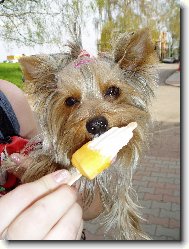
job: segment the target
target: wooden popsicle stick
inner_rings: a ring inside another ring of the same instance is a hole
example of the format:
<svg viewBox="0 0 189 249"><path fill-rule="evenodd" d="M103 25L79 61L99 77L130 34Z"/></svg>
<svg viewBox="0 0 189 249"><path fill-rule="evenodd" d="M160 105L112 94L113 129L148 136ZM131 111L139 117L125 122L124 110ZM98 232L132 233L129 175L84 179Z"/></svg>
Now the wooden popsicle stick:
<svg viewBox="0 0 189 249"><path fill-rule="evenodd" d="M73 174L71 178L67 184L70 186L74 184L82 175L79 171L75 171L77 172Z"/></svg>

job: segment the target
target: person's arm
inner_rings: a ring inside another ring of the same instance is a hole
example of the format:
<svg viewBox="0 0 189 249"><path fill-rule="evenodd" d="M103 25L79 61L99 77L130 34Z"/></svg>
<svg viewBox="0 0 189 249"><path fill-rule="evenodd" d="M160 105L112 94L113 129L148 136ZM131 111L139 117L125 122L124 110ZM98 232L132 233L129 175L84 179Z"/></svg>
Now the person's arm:
<svg viewBox="0 0 189 249"><path fill-rule="evenodd" d="M38 134L37 127L37 123L34 117L33 113L26 97L22 90L20 89L15 85L9 82L4 80L0 80L0 89L5 95L9 101L15 113L17 118L20 125L20 133L19 135L25 138L29 139L33 137Z"/></svg>

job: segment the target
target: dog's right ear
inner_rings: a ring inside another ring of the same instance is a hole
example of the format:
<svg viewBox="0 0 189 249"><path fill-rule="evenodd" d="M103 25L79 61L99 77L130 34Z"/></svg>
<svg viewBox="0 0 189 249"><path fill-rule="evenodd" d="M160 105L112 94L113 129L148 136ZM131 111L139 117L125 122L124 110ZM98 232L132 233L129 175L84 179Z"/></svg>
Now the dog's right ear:
<svg viewBox="0 0 189 249"><path fill-rule="evenodd" d="M52 58L47 55L36 55L32 56L24 56L19 59L19 62L24 76L24 80L26 84L26 86L29 85L34 89L37 90L37 88L42 88L48 85L48 86L55 85L57 69L55 62Z"/></svg>

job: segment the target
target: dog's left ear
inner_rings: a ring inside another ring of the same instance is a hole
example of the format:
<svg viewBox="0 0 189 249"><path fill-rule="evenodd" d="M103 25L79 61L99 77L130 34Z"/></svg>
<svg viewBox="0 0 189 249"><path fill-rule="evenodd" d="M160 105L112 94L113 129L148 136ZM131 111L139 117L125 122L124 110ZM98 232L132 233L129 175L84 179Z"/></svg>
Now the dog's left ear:
<svg viewBox="0 0 189 249"><path fill-rule="evenodd" d="M150 36L149 31L146 27L145 29L142 29L135 33L128 34L124 34L118 38L118 39L115 45L113 53L114 57L114 61L119 64L120 68L130 71L136 71L140 69L143 65L152 63L154 51L154 46L152 42Z"/></svg>

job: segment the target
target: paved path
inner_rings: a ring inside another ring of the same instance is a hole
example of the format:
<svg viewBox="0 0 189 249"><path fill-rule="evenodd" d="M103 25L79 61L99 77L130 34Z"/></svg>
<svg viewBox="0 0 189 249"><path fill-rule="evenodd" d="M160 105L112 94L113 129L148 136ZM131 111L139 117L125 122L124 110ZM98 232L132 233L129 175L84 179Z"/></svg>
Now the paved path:
<svg viewBox="0 0 189 249"><path fill-rule="evenodd" d="M178 70L179 66L179 64L178 63L168 64L164 63L160 63L158 64L159 76L159 85L164 85L166 80L175 72Z"/></svg>
<svg viewBox="0 0 189 249"><path fill-rule="evenodd" d="M170 85L161 84L156 93L156 98L153 102L151 107L152 113L152 118L154 119L153 138L149 149L146 153L146 157L141 162L140 166L134 175L133 185L138 194L140 203L143 207L142 212L147 221L143 223L144 230L155 240L180 240L180 86L180 73L178 70L173 72L167 79L165 83ZM172 70L178 68L178 65L169 65L161 64L160 67ZM164 74L161 74L161 79Z"/></svg>
<svg viewBox="0 0 189 249"><path fill-rule="evenodd" d="M142 212L147 221L143 223L144 230L155 240L180 240L180 86L180 72L177 70L171 73L163 84L164 76L170 73L170 70L178 69L178 65L174 64L170 65L160 64L160 86L157 90L156 94L156 98L153 102L151 108L154 121L154 127L152 131L153 135L153 139L150 145L150 149L146 153L146 157L141 162L140 166L134 175L133 185L138 194L140 203L143 207Z"/></svg>
<svg viewBox="0 0 189 249"><path fill-rule="evenodd" d="M169 77L168 78L165 82L166 84L174 86L180 86L180 71L176 71Z"/></svg>
<svg viewBox="0 0 189 249"><path fill-rule="evenodd" d="M143 159L140 166L134 175L133 180L133 186L138 193L139 201L143 207L142 212L147 222L144 222L143 227L146 232L155 240L180 240L180 158L179 148L180 146L180 128L178 123L174 124L166 124L162 123L157 125L154 129L154 138L149 151L147 152L147 156Z"/></svg>
<svg viewBox="0 0 189 249"><path fill-rule="evenodd" d="M152 117L155 121L164 122L174 122L172 123L180 122L180 87L177 87L166 85L158 87L158 88L156 92L156 97L153 101L151 108L150 108L152 113Z"/></svg>

